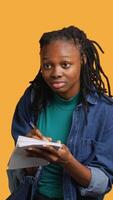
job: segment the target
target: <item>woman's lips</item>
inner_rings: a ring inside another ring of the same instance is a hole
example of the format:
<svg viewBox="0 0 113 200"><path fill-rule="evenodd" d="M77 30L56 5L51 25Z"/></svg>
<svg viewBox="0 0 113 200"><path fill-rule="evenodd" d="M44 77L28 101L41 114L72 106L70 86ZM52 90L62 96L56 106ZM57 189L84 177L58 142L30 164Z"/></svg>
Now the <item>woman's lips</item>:
<svg viewBox="0 0 113 200"><path fill-rule="evenodd" d="M55 83L51 83L52 87L55 89L59 89L65 86L65 83L63 82L53 82Z"/></svg>

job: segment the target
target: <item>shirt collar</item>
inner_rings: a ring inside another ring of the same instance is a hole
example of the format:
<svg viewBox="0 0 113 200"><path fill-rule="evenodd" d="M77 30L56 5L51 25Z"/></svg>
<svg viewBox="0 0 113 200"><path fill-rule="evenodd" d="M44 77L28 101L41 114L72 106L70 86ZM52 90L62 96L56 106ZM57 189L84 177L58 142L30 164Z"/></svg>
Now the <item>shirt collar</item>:
<svg viewBox="0 0 113 200"><path fill-rule="evenodd" d="M98 97L97 93L92 93L94 94L88 94L86 98L87 99L87 103L88 102L91 104L97 104L97 101L99 97Z"/></svg>

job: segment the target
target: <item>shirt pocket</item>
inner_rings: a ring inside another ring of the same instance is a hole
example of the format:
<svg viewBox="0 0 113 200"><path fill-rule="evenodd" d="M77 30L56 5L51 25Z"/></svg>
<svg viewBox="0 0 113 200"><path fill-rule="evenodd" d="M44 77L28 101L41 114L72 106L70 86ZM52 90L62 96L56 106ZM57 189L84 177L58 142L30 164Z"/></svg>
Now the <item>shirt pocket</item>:
<svg viewBox="0 0 113 200"><path fill-rule="evenodd" d="M95 157L96 153L98 147L101 146L101 143L95 140L91 139L82 139L77 143L76 148L76 156L77 156L76 158L82 163L87 164L92 161Z"/></svg>

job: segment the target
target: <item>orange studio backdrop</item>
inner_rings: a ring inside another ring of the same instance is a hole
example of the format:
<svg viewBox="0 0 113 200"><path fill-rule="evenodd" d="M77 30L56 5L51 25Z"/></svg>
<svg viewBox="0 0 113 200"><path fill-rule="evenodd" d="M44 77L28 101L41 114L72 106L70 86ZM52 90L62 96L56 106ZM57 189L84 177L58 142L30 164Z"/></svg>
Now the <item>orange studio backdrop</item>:
<svg viewBox="0 0 113 200"><path fill-rule="evenodd" d="M29 81L33 79L37 72L39 68L39 48L38 41L42 34L44 32L60 28L71 25L77 26L84 30L90 38L97 41L101 45L105 52L105 54L101 54L101 62L104 69L110 80L111 84L112 92L113 92L113 30L112 22L113 16L113 1L111 0L106 1L98 0L93 1L87 0L83 1L67 0L59 0L55 1L51 0L9 0L0 0L0 46L0 66L1 68L0 77L0 133L1 131L0 142L0 200L5 200L9 193L7 177L6 175L7 163L14 146L10 130L13 113L17 102L27 86L29 85ZM111 191L107 196L106 194L105 200L113 200L113 192Z"/></svg>

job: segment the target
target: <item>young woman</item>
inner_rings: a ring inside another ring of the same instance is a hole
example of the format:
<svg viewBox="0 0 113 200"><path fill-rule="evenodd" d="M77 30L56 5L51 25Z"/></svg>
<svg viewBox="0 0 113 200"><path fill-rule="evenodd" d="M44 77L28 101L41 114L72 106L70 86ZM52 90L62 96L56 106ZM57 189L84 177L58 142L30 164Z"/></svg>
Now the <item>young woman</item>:
<svg viewBox="0 0 113 200"><path fill-rule="evenodd" d="M29 136L34 138L61 141L62 147L58 150L50 146L47 146L42 149L35 149L37 148L28 149L28 154L34 156L41 157L47 160L49 164L41 169L40 173L38 168L39 178L37 182L34 199L37 200L55 199L74 200L82 199L86 200L102 200L104 196L112 187L113 175L113 150L112 146L113 136L113 102L110 89L109 81L101 66L97 47L103 52L100 46L94 41L88 39L85 33L78 28L73 26L50 32L43 34L40 40L40 69L38 74L19 101L16 108L12 124L12 133L15 143L19 135ZM31 169L25 169L24 175L34 175L37 170L35 167ZM38 129L32 129L29 123L31 120ZM106 88L104 83L103 78L107 81ZM13 185L16 183L13 180Z"/></svg>

